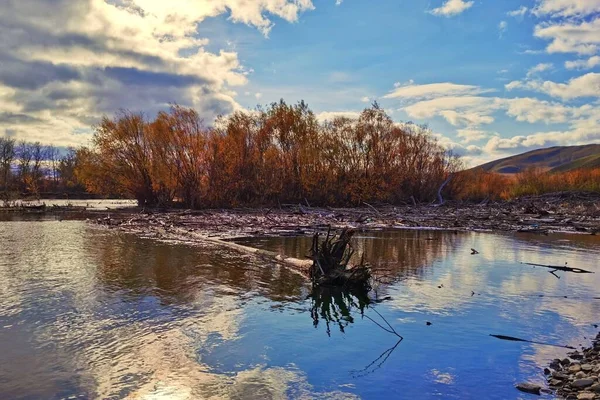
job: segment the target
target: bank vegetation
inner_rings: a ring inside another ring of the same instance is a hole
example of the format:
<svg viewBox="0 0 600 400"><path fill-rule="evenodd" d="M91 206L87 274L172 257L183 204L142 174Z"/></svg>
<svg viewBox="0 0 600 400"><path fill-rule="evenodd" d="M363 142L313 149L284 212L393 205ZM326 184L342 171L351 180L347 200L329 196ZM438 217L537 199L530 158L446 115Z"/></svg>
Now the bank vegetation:
<svg viewBox="0 0 600 400"><path fill-rule="evenodd" d="M105 117L95 129L92 147L79 150L78 178L93 193L115 193L136 199L140 205L169 206L178 203L188 208L249 206L294 203L321 205L361 205L366 202L396 203L403 201L423 202L435 199L438 188L447 177L460 169L460 161L440 145L427 127L410 124L398 125L376 104L364 110L357 119L339 117L321 123L304 102L290 105L282 101L254 111L238 111L227 117L220 117L212 127L207 127L194 109L175 106L149 120L143 114L123 111L112 118Z"/></svg>

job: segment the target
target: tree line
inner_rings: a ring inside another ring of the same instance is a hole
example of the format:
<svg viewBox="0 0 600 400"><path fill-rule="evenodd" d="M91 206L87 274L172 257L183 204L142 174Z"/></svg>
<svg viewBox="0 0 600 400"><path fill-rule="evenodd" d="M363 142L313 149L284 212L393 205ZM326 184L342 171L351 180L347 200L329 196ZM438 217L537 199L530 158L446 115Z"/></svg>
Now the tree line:
<svg viewBox="0 0 600 400"><path fill-rule="evenodd" d="M288 104L282 101L251 111L238 111L226 117L219 117L211 127L207 127L194 109L175 105L150 120L141 113L122 111L112 118L104 117L95 129L91 146L77 149L76 177L91 193L114 194L137 199L139 205L168 206L178 203L190 208L253 205L273 205L299 202L320 205L358 205L368 202L389 203L431 201L436 198L437 189L448 175L460 169L460 161L440 145L427 127L413 124L396 124L376 103L362 112L358 118L337 117L322 123L305 103Z"/></svg>
<svg viewBox="0 0 600 400"><path fill-rule="evenodd" d="M86 188L78 182L75 175L76 171L77 152L73 149L68 150L66 154L61 155L59 149L51 145L45 146L37 142L17 142L13 139L0 137L0 194L4 202L15 198L24 197L35 197L39 198L41 194L53 194L78 193L85 192Z"/></svg>
<svg viewBox="0 0 600 400"><path fill-rule="evenodd" d="M95 128L91 145L61 154L55 147L0 138L0 192L5 200L22 196L36 196L45 193L82 195L83 191L97 196L135 198L140 205L166 207L180 205L191 208L250 206L307 203L313 205L357 206L366 203L414 203L434 201L443 182L452 174L452 180L444 189L443 198L472 201L509 199L523 195L576 190L600 192L600 169L582 170L551 174L538 170L529 170L511 177L478 169L463 170L461 161L437 142L436 138L426 126L396 123L375 103L356 118L336 117L322 123L305 103L289 104L282 101L251 111L239 111L220 117L207 127L194 109L175 105L150 120L142 113L122 111L111 118L105 116Z"/></svg>

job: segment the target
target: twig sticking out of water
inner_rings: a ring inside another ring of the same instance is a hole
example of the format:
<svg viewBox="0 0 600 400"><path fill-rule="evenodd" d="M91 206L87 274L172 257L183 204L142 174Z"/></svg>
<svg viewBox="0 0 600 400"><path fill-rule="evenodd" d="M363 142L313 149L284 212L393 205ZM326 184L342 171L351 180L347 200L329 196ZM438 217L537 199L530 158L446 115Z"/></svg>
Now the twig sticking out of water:
<svg viewBox="0 0 600 400"><path fill-rule="evenodd" d="M577 348L571 346L565 345L560 345L548 343L533 341L509 336L501 335L490 334L490 336L503 340L512 341L524 342L529 343L543 345L557 347L571 349L575 349Z"/></svg>

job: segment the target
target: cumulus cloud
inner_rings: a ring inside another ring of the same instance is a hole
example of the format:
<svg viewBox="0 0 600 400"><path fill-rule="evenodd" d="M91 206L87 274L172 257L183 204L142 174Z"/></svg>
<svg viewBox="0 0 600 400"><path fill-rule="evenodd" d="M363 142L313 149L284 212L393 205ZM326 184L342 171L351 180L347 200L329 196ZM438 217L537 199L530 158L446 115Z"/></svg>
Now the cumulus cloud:
<svg viewBox="0 0 600 400"><path fill-rule="evenodd" d="M313 8L311 0L181 0L169 2L154 0L107 1L103 0L5 0L0 3L0 101L1 109L31 117L28 123L19 122L13 117L0 114L0 134L62 145L85 143L89 138L89 126L105 113L110 114L120 108L143 110L150 115L174 102L194 107L207 118L239 108L232 87L246 84L249 71L242 66L235 52L206 50L207 39L198 36L198 25L207 18L227 13L231 21L253 26L267 36L273 26L270 15L294 23L301 13Z"/></svg>
<svg viewBox="0 0 600 400"><path fill-rule="evenodd" d="M585 20L582 21L570 19L564 22L552 23L543 23L536 26L534 32L534 36L546 40L551 41L546 48L547 53L573 53L589 55L598 52L600 43L600 17L597 17L589 21Z"/></svg>
<svg viewBox="0 0 600 400"><path fill-rule="evenodd" d="M539 0L537 6L533 8L532 12L537 16L564 17L584 17L600 11L600 0Z"/></svg>
<svg viewBox="0 0 600 400"><path fill-rule="evenodd" d="M515 98L506 100L507 114L512 117L521 122L535 123L540 122L547 124L564 123L573 118L579 117L589 111L589 106L584 106L580 108L566 106L560 103L544 101L533 98Z"/></svg>
<svg viewBox="0 0 600 400"><path fill-rule="evenodd" d="M551 81L532 80L518 81L511 82L504 87L508 90L521 89L534 91L543 93L553 97L557 97L566 100L570 100L578 98L591 97L600 97L600 73L588 73L588 74L570 79L567 83L558 83Z"/></svg>
<svg viewBox="0 0 600 400"><path fill-rule="evenodd" d="M496 135L497 137L498 133L481 130L475 129L457 129L457 136L462 139L463 143L468 143L480 141L489 138Z"/></svg>
<svg viewBox="0 0 600 400"><path fill-rule="evenodd" d="M507 15L513 17L522 17L527 13L528 9L528 7L524 6L522 6L517 9L509 12L508 11Z"/></svg>
<svg viewBox="0 0 600 400"><path fill-rule="evenodd" d="M553 68L553 64L551 63L541 63L529 69L527 73L527 77L530 77L537 74L541 72L547 71Z"/></svg>
<svg viewBox="0 0 600 400"><path fill-rule="evenodd" d="M440 6L430 11L431 14L439 16L450 17L460 14L470 8L474 5L474 1L456 0L448 0Z"/></svg>
<svg viewBox="0 0 600 400"><path fill-rule="evenodd" d="M472 157L492 158L508 153L522 151L544 146L578 144L600 139L600 109L594 104L586 104L579 106L569 106L557 101L547 101L531 97L519 98L509 98L463 95L444 96L415 102L403 108L409 117L417 119L430 119L434 117L442 117L450 124L457 127L457 137L462 139L462 143L457 143L448 138L440 137L441 143L470 160L476 160ZM571 128L561 131L542 132L524 136L519 135L511 138L502 137L497 133L479 128L494 122L499 112L517 121L531 124L542 123L547 125L568 124ZM593 86L594 75L588 74L589 76L574 79L565 84L551 83L535 81L515 82L506 86L518 87L522 86L539 89L543 88L557 97L568 98L592 93L599 97L600 91L597 86ZM484 146L468 149L471 143L488 139Z"/></svg>
<svg viewBox="0 0 600 400"><path fill-rule="evenodd" d="M576 128L571 130L542 132L524 136L515 136L511 138L492 137L483 147L484 151L492 154L505 152L509 150L512 152L522 152L542 147L559 146L569 146L573 145L586 144L592 141L596 141L600 140L600 134L597 129ZM596 120L596 123L600 122Z"/></svg>
<svg viewBox="0 0 600 400"><path fill-rule="evenodd" d="M489 124L494 122L493 113L501 107L501 103L498 98L475 96L449 96L428 100L420 101L403 108L403 109L410 117L418 119L425 119L440 116L444 118L453 126L477 126L483 124Z"/></svg>
<svg viewBox="0 0 600 400"><path fill-rule="evenodd" d="M502 37L504 33L507 29L508 27L508 23L505 21L501 21L498 26L500 37Z"/></svg>
<svg viewBox="0 0 600 400"><path fill-rule="evenodd" d="M597 67L595 66L600 66L600 56L594 56L587 59L571 61L566 61L564 66L568 69L591 69Z"/></svg>

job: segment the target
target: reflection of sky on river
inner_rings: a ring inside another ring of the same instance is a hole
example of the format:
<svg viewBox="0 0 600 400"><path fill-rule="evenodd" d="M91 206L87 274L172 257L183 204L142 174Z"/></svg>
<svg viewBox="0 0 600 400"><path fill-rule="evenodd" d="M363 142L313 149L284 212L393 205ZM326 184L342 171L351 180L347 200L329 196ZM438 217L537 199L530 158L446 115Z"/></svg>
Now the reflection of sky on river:
<svg viewBox="0 0 600 400"><path fill-rule="evenodd" d="M599 275L578 275L559 272L560 280L543 269L518 264L522 262L576 266L597 271L598 239L593 237L492 235L433 232L383 232L357 238L357 249L365 252L376 267L402 278L395 286L380 288L381 294L393 298L375 307L405 337L383 366L369 374L355 374L396 343L396 338L357 314L342 334L334 325L328 338L324 326L312 327L306 282L284 268L257 263L250 258L212 248L195 248L155 242L92 229L79 222L0 222L0 390L0 397L58 398L79 394L89 397L182 398L347 398L351 395L366 398L520 398L512 385L521 380L543 381L540 367L556 356L565 355L564 349L498 340L488 334L502 334L546 342L578 345L595 332L591 325L598 322L600 302L570 298L599 296ZM256 241L258 246L275 248L289 255L304 256L308 241L288 238ZM481 253L472 257L470 247ZM365 314L378 318L368 308Z"/></svg>

